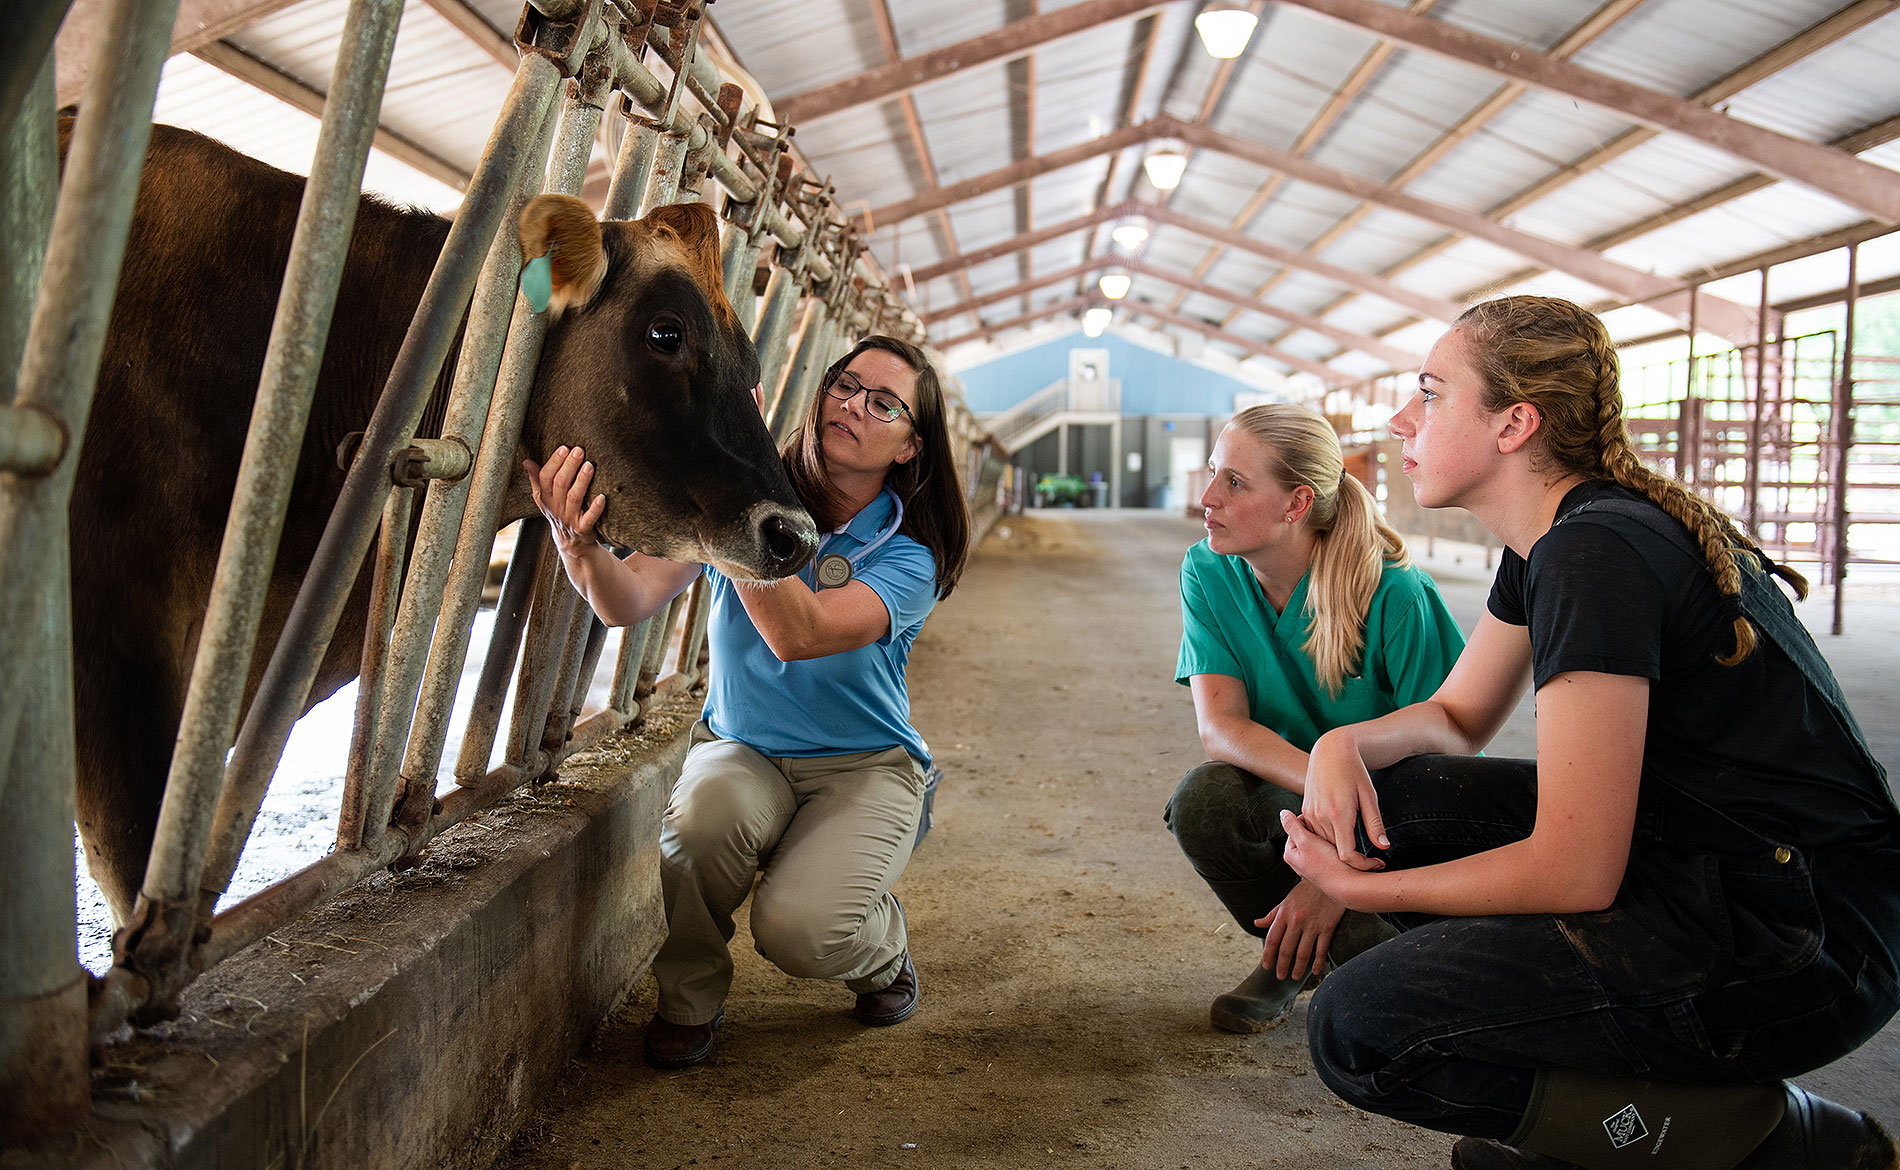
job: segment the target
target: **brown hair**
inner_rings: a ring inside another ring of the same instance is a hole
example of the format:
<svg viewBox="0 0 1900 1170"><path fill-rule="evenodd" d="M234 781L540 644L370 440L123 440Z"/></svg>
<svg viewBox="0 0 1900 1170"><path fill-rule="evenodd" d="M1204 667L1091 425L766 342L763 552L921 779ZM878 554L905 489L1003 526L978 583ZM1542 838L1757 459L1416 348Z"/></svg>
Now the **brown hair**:
<svg viewBox="0 0 1900 1170"><path fill-rule="evenodd" d="M1742 557L1761 556L1759 548L1725 513L1679 481L1643 466L1633 449L1622 413L1618 360L1607 330L1594 314L1564 299L1524 295L1499 298L1471 306L1453 326L1464 333L1484 384L1484 409L1495 413L1521 401L1536 407L1541 417L1542 452L1562 471L1590 479L1611 480L1650 499L1681 524L1699 545L1718 589L1728 599L1740 598ZM1717 662L1734 666L1754 651L1758 635L1738 608L1732 619L1736 647ZM1790 584L1799 598L1807 596L1807 580L1795 570L1776 563L1771 570Z"/></svg>
<svg viewBox="0 0 1900 1170"><path fill-rule="evenodd" d="M828 389L858 355L875 348L895 355L915 373L915 393L908 420L921 446L917 456L891 468L886 482L905 505L900 532L928 548L935 558L937 598L948 598L959 578L968 555L970 521L950 445L942 382L926 354L915 345L893 336L873 335L864 338L825 371L821 387ZM826 398L822 391L814 396L804 420L781 452L791 483L821 532L832 529L845 520L844 502L825 469L820 442L819 418Z"/></svg>
<svg viewBox="0 0 1900 1170"><path fill-rule="evenodd" d="M1301 523L1315 533L1317 542L1309 575L1307 607L1312 627L1303 649L1314 664L1316 676L1329 695L1337 696L1363 657L1366 614L1386 563L1405 565L1409 559L1401 536L1383 520L1368 489L1345 469L1342 449L1332 425L1310 408L1288 403L1254 405L1235 416L1231 423L1267 448L1269 476L1286 491L1305 485L1315 496Z"/></svg>

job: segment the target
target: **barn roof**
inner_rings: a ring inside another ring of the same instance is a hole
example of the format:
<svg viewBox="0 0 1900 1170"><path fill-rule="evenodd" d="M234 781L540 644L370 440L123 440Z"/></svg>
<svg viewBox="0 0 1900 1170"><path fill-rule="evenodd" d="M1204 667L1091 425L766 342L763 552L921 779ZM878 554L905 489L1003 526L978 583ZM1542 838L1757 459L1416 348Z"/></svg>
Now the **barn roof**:
<svg viewBox="0 0 1900 1170"><path fill-rule="evenodd" d="M757 84L814 174L831 176L841 209L858 218L878 262L956 369L1010 345L1073 329L1083 306L1110 303L1120 321L1203 343L1263 373L1344 383L1409 366L1452 307L1495 292L1534 288L1604 307L1622 340L1682 329L1697 284L1697 326L1714 340L1752 337L1764 262L1817 256L1774 272L1772 302L1827 296L1845 283L1840 246L1863 240L1859 278L1871 290L1900 284L1900 68L1900 0L978 0L717 0L705 36L713 52ZM306 168L348 0L184 0L156 116L198 128L289 169ZM410 0L403 17L368 186L445 210L475 163L510 82L519 5L506 0ZM1208 55L1194 29L1203 10L1242 7L1259 18L1243 54L1225 62ZM1163 150L1186 155L1185 178L1169 191L1150 182L1142 159ZM62 36L62 97L71 63L95 4L79 0ZM1096 280L1112 268L1132 277L1126 298L1106 303ZM1139 223L1149 234L1134 245L1111 239L1111 229Z"/></svg>

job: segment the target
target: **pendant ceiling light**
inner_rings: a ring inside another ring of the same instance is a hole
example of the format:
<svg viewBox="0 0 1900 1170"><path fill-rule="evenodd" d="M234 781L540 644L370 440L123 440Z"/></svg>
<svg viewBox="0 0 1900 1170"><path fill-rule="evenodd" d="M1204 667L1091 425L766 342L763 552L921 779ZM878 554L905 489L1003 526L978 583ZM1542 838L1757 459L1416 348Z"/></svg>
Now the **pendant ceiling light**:
<svg viewBox="0 0 1900 1170"><path fill-rule="evenodd" d="M1257 25L1257 17L1253 12L1238 4L1217 1L1206 6L1193 22L1207 52L1217 59L1232 59L1244 52Z"/></svg>
<svg viewBox="0 0 1900 1170"><path fill-rule="evenodd" d="M1158 189L1171 190L1178 186L1184 173L1187 161L1185 154L1174 148L1165 148L1149 154L1143 159L1143 166L1151 183Z"/></svg>
<svg viewBox="0 0 1900 1170"><path fill-rule="evenodd" d="M1149 230L1143 223L1132 221L1115 227L1110 234L1113 241L1129 249L1138 249L1144 244L1149 236Z"/></svg>
<svg viewBox="0 0 1900 1170"><path fill-rule="evenodd" d="M1103 295L1112 300L1119 300L1126 296L1132 284L1132 279L1128 274L1120 272L1106 272L1099 279L1098 285Z"/></svg>
<svg viewBox="0 0 1900 1170"><path fill-rule="evenodd" d="M1094 306L1085 311L1082 318L1083 332L1090 337L1098 337L1105 331L1113 316L1113 311L1105 306Z"/></svg>

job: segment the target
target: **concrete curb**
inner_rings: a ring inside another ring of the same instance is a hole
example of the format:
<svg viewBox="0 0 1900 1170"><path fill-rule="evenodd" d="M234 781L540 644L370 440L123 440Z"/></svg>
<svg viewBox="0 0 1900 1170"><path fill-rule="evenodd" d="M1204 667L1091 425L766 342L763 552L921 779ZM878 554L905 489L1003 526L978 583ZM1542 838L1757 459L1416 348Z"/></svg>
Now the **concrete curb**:
<svg viewBox="0 0 1900 1170"><path fill-rule="evenodd" d="M683 697L656 711L642 731L617 737L563 765L560 778L517 795L438 838L417 870L379 875L310 918L265 939L193 985L180 1018L108 1049L93 1066L94 1115L76 1131L35 1147L0 1153L3 1170L118 1170L123 1167L376 1170L402 1167L480 1170L494 1158L627 991L645 974L664 934L658 875L658 824L684 755L697 697Z"/></svg>

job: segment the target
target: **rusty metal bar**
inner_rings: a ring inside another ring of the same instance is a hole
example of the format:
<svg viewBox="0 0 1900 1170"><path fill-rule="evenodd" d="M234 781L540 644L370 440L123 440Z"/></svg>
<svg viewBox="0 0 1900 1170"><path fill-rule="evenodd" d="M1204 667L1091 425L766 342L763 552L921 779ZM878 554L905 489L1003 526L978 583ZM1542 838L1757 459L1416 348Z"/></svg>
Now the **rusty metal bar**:
<svg viewBox="0 0 1900 1170"><path fill-rule="evenodd" d="M482 442L518 303L517 288L523 259L514 225L550 170L556 190L572 193L580 188L606 88L601 73L605 54L598 47L584 59L580 81L571 84L558 131L545 121L502 217L504 226L490 245L470 315L443 426L444 439L465 447ZM403 769L404 755L419 717L419 694L442 609L460 529L471 522L493 542L494 517L467 517L471 480L431 487L403 593L388 675L381 688L379 723L388 732L378 738L368 779L370 797L367 810L373 824L385 824L400 792L433 788L437 753L427 753L429 769ZM433 713L427 727L447 726L454 689L437 689L428 697L443 708ZM537 362L542 331L512 356L518 361ZM498 436L512 455L517 435ZM465 648L454 664L458 677Z"/></svg>
<svg viewBox="0 0 1900 1170"><path fill-rule="evenodd" d="M1833 544L1830 555L1834 565L1831 633L1838 636L1844 632L1844 583L1848 570L1849 545L1848 536L1849 512L1847 499L1850 449L1853 441L1854 359L1857 307L1859 296L1858 243L1847 248L1847 276L1841 364L1833 406L1833 429L1835 439L1833 489L1830 500L1833 526Z"/></svg>
<svg viewBox="0 0 1900 1170"><path fill-rule="evenodd" d="M361 846L366 826L381 826L388 816L376 817L371 762L382 714L382 686L392 650L391 634L395 627L415 496L413 487L396 486L386 499L365 629L355 713L335 848L353 849Z"/></svg>
<svg viewBox="0 0 1900 1170"><path fill-rule="evenodd" d="M638 715L638 705L634 696L647 643L656 627L656 618L650 617L635 626L623 629L609 706L613 710L632 718Z"/></svg>
<svg viewBox="0 0 1900 1170"><path fill-rule="evenodd" d="M702 680L701 657L709 618L710 592L706 576L702 575L690 586L678 662L678 671L688 679L691 685L696 685Z"/></svg>
<svg viewBox="0 0 1900 1170"><path fill-rule="evenodd" d="M537 516L522 520L506 570L495 612L495 617L455 770L458 783L475 783L486 774L521 639L534 582L534 570L548 537L547 521Z"/></svg>
<svg viewBox="0 0 1900 1170"><path fill-rule="evenodd" d="M1760 461L1762 456L1763 414L1766 402L1767 339L1770 303L1769 294L1770 269L1764 266L1760 271L1760 297L1755 361L1754 404L1749 423L1745 477L1745 508L1747 531L1757 540L1761 539L1759 495L1761 488Z"/></svg>
<svg viewBox="0 0 1900 1170"><path fill-rule="evenodd" d="M548 704L543 715L539 747L548 754L550 770L565 754L563 749L574 721L575 712L570 711L594 629L598 627L604 633L604 626L577 596L568 624L565 640L548 694ZM597 660L599 648L596 644L593 652Z"/></svg>
<svg viewBox="0 0 1900 1170"><path fill-rule="evenodd" d="M368 426L361 453L346 480L232 753L213 831L218 851L207 863L203 880L208 892L225 889L292 726L303 711L311 685L376 528L383 497L389 488L386 464L411 438L469 305L478 274L532 145L550 114L560 76L557 65L540 54L524 53L512 88Z"/></svg>
<svg viewBox="0 0 1900 1170"><path fill-rule="evenodd" d="M524 778L533 778L545 771L545 760L538 762L540 741L568 633L579 599L568 581L554 545L550 542L543 550L537 564L535 588L524 649L517 675L514 704L510 716L507 761L521 767Z"/></svg>
<svg viewBox="0 0 1900 1170"><path fill-rule="evenodd" d="M87 974L76 961L75 870L70 842L74 815L74 742L70 591L63 508L26 528L49 535L55 544L40 558L21 548L0 549L0 555L30 562L20 582L37 601L28 612L2 616L22 657L9 660L3 700L16 721L0 763L0 787L7 812L0 820L0 888L7 892L0 910L0 1095L9 1105L0 1115L0 1147L71 1129L90 1109L87 1045ZM0 242L13 260L0 275L0 403L11 397L54 216L58 171L52 57L43 51L38 69L28 68L11 110L0 109ZM13 484L0 475L0 493L33 496L36 484ZM20 412L44 420L39 410Z"/></svg>
<svg viewBox="0 0 1900 1170"><path fill-rule="evenodd" d="M635 699L639 704L642 717L649 708L659 679L659 672L686 601L686 594L682 592L674 597L659 617L652 634L647 640L634 690Z"/></svg>
<svg viewBox="0 0 1900 1170"><path fill-rule="evenodd" d="M587 698L591 691L608 638L608 627L596 617L589 626L580 666L572 693L568 721L564 732L570 733L584 712Z"/></svg>
<svg viewBox="0 0 1900 1170"><path fill-rule="evenodd" d="M69 932L75 922L72 862L45 852L69 842L73 767L68 508L79 459L75 444L58 467L39 479L0 483L0 661L10 665L0 708L0 763L21 785L0 779L18 823L11 828L39 839L2 858L9 890L7 931L23 930L17 970L7 965L0 1020L7 1044L0 1089L23 1106L7 1114L6 1132L26 1139L70 1127L89 1110L85 980L77 967L70 931L57 946L38 932L54 925ZM85 433L149 139L156 88L176 8L176 0L108 0L49 232L42 202L55 181L49 64L43 63L6 131L8 154L8 216L21 215L23 277L38 267L38 295L20 355L13 405L45 412L75 437ZM7 332L12 345L19 306L9 302Z"/></svg>
<svg viewBox="0 0 1900 1170"><path fill-rule="evenodd" d="M379 106L402 7L393 0L374 0L352 6L340 43L336 75L304 194L212 589L141 899L187 907L197 894L219 796L218 785L238 718L330 321L360 197L361 180L375 126L359 113ZM190 930L187 910L162 929L170 939L164 961L180 972Z"/></svg>

